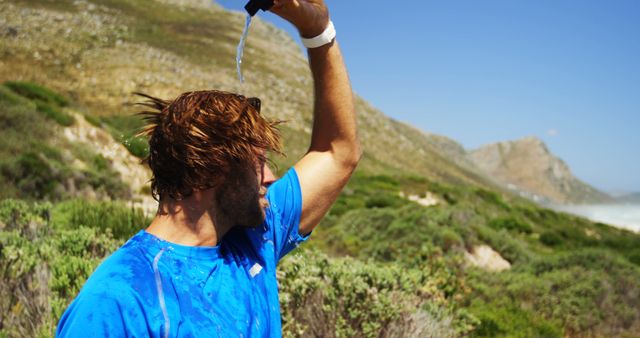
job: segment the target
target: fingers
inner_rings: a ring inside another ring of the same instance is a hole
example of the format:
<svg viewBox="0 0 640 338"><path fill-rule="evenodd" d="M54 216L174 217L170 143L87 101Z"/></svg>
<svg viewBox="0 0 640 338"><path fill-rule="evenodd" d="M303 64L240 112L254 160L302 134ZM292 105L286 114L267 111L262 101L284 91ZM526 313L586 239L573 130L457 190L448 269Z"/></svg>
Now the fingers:
<svg viewBox="0 0 640 338"><path fill-rule="evenodd" d="M305 36L315 36L323 31L327 24L328 20L328 10L323 0L274 0L274 4L271 9L272 12L293 24L297 28L299 32Z"/></svg>
<svg viewBox="0 0 640 338"><path fill-rule="evenodd" d="M292 11L300 6L299 0L274 0L274 4L270 10L272 12L291 22L293 16Z"/></svg>
<svg viewBox="0 0 640 338"><path fill-rule="evenodd" d="M297 2L296 0L274 0L274 4L272 7L272 9L280 9L280 8L294 4L294 2L298 3Z"/></svg>

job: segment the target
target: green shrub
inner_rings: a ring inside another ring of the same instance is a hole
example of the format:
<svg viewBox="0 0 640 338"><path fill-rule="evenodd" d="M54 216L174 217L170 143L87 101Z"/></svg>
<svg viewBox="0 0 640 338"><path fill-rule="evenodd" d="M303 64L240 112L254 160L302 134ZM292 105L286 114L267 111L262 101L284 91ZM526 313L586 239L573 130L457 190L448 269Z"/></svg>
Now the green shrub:
<svg viewBox="0 0 640 338"><path fill-rule="evenodd" d="M144 216L142 211L133 207L129 207L121 202L99 201L89 201L77 199L62 202L55 206L52 216L53 225L57 228L68 229L76 229L83 226L97 229L102 232L109 231L115 237L123 240L127 239L145 227L150 223L150 219Z"/></svg>
<svg viewBox="0 0 640 338"><path fill-rule="evenodd" d="M65 107L69 105L69 101L63 96L43 86L31 82L15 81L8 81L3 84L16 93L26 98L36 101L41 101L48 104L61 107Z"/></svg>
<svg viewBox="0 0 640 338"><path fill-rule="evenodd" d="M55 106L46 102L36 99L34 101L36 105L37 110L45 115L45 117L49 118L53 120L59 124L63 126L71 126L75 121L74 117L68 114L63 112L62 110Z"/></svg>
<svg viewBox="0 0 640 338"><path fill-rule="evenodd" d="M288 337L313 336L322 337L379 337L381 333L395 330L406 336L416 336L435 335L439 337L451 337L463 335L471 329L474 318L454 308L445 299L434 283L438 277L419 270L409 270L393 264L384 265L360 262L349 258L331 259L319 252L289 255L279 266L280 297L283 310L283 336ZM431 297L420 297L421 292L429 293ZM424 315L411 317L415 313Z"/></svg>
<svg viewBox="0 0 640 338"><path fill-rule="evenodd" d="M34 105L31 101L17 94L5 85L0 85L0 102L11 105L16 106Z"/></svg>
<svg viewBox="0 0 640 338"><path fill-rule="evenodd" d="M484 201L491 204L498 206L505 210L510 210L510 206L504 202L502 198L498 193L484 189L479 188L475 190L475 194Z"/></svg>
<svg viewBox="0 0 640 338"><path fill-rule="evenodd" d="M564 242L563 237L554 232L548 231L543 233L542 233L539 238L540 242L541 242L546 245L552 247L561 245Z"/></svg>
<svg viewBox="0 0 640 338"><path fill-rule="evenodd" d="M139 158L147 157L149 150L147 138L135 136L138 132L145 124L141 117L137 115L118 115L116 116L102 117L102 121L107 125L110 132L113 137L124 145L131 154Z"/></svg>
<svg viewBox="0 0 640 338"><path fill-rule="evenodd" d="M87 278L103 258L117 248L123 242L114 240L107 234L96 229L82 228L74 230L53 231L48 225L47 219L52 205L45 203L29 204L22 201L4 200L0 202L0 219L6 221L8 216L12 223L11 229L0 229L0 315L2 321L1 334L10 337L45 337L54 335L55 326L63 311L77 294Z"/></svg>
<svg viewBox="0 0 640 338"><path fill-rule="evenodd" d="M35 105L38 112L64 126L71 126L74 122L74 117L64 112L61 108L67 106L69 103L67 99L47 88L30 82L13 82L9 81L4 83L2 92L0 90L0 97L6 101L13 104L25 104L18 99L18 95L26 99L25 101L32 101ZM15 93L12 96L11 92Z"/></svg>
<svg viewBox="0 0 640 338"><path fill-rule="evenodd" d="M147 139L143 137L138 137L132 136L123 139L122 142L123 144L131 154L139 158L145 158L149 153L149 147Z"/></svg>
<svg viewBox="0 0 640 338"><path fill-rule="evenodd" d="M372 196L366 200L365 205L366 208L391 208L400 206L407 203L406 201L394 195L388 194L383 193L378 195Z"/></svg>
<svg viewBox="0 0 640 338"><path fill-rule="evenodd" d="M108 160L102 155L100 154L96 154L93 158L93 165L96 170L101 171L105 171L109 169L110 168L110 164Z"/></svg>
<svg viewBox="0 0 640 338"><path fill-rule="evenodd" d="M529 311L524 311L516 306L492 303L476 302L472 307L472 313L479 319L480 323L470 336L473 337L521 337L523 338L536 337L544 338L563 337L563 331L561 327Z"/></svg>
<svg viewBox="0 0 640 338"><path fill-rule="evenodd" d="M61 175L51 167L46 159L39 153L31 151L19 155L14 161L6 160L0 163L0 174L7 179L12 182L19 192L19 197L40 199L47 198L56 199L61 197L61 192L56 189L60 184L58 183L61 179Z"/></svg>
<svg viewBox="0 0 640 338"><path fill-rule="evenodd" d="M457 247L462 247L464 243L460 235L454 231L450 229L445 229L439 233L435 237L435 244L443 248L445 252Z"/></svg>
<svg viewBox="0 0 640 338"><path fill-rule="evenodd" d="M532 231L532 226L519 220L514 218L509 217L507 218L502 218L492 219L488 224L493 228L497 230L504 229L511 231L515 231L530 234Z"/></svg>
<svg viewBox="0 0 640 338"><path fill-rule="evenodd" d="M515 263L519 264L526 263L532 259L532 252L526 247L527 244L515 238L505 230L496 231L487 227L477 227L479 239L487 243L503 257L511 263Z"/></svg>
<svg viewBox="0 0 640 338"><path fill-rule="evenodd" d="M627 252L627 257L630 262L639 266L640 266L640 248L637 248L632 251L628 253Z"/></svg>
<svg viewBox="0 0 640 338"><path fill-rule="evenodd" d="M84 116L85 120L95 127L99 128L103 128L103 124L101 120L97 117L91 114L87 113L86 113L82 116Z"/></svg>

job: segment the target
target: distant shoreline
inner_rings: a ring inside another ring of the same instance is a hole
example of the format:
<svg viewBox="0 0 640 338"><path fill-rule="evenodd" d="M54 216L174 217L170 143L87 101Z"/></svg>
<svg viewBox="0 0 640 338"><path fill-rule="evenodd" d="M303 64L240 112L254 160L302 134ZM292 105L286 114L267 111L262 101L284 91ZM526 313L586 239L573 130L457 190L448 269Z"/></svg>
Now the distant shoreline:
<svg viewBox="0 0 640 338"><path fill-rule="evenodd" d="M596 222L605 223L617 227L626 229L637 232L640 232L640 204L605 204L583 205L559 205L555 204L546 206L556 210L561 211L584 217Z"/></svg>

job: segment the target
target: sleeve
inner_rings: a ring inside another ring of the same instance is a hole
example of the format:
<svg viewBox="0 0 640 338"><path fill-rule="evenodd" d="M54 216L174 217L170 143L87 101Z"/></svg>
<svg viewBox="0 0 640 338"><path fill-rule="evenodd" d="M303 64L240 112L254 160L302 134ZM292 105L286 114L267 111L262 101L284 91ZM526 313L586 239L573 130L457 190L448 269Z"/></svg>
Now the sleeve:
<svg viewBox="0 0 640 338"><path fill-rule="evenodd" d="M269 207L266 220L268 225L267 234L271 236L274 243L275 251L275 260L277 262L288 253L309 238L310 234L303 236L299 235L299 226L302 208L302 197L301 190L297 174L294 168L291 168L283 177L279 179L270 186L266 196L269 203Z"/></svg>
<svg viewBox="0 0 640 338"><path fill-rule="evenodd" d="M58 324L56 331L56 337L79 337L83 336L92 337L107 337L126 336L126 334L123 316L116 301L110 297L103 297L95 295L83 295L72 302L72 303L62 316Z"/></svg>
<svg viewBox="0 0 640 338"><path fill-rule="evenodd" d="M95 294L81 294L75 299L64 313L61 318L56 329L55 337L141 337L148 336L149 333L146 327L139 327L145 320L136 320L128 315L121 306L122 302L115 299L111 296L104 294L99 295Z"/></svg>

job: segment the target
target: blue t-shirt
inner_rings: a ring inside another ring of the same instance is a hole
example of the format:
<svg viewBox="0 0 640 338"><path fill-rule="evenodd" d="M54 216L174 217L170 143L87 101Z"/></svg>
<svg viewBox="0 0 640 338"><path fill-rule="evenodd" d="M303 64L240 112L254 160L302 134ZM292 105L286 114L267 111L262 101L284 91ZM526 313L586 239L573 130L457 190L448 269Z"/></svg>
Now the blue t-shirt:
<svg viewBox="0 0 640 338"><path fill-rule="evenodd" d="M226 234L217 247L195 247L178 245L160 239L144 231L139 232L101 264L87 281L81 291L62 316L57 328L56 337L250 337L281 336L281 320L276 277L276 263L285 255L306 239L298 234L302 202L300 187L295 169L290 169L286 175L271 185L266 196L270 206L266 211L266 221L257 228L234 228Z"/></svg>

